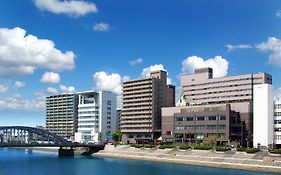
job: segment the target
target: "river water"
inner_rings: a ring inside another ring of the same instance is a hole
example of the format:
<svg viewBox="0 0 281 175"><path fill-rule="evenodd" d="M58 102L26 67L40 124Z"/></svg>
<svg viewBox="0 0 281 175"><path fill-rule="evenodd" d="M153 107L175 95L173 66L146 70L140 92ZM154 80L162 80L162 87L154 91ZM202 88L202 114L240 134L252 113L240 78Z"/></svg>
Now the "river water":
<svg viewBox="0 0 281 175"><path fill-rule="evenodd" d="M245 171L228 169L224 169L203 167L163 163L159 163L143 161L108 158L96 158L81 156L59 158L57 153L19 149L14 149L0 148L0 175L275 175L270 173L264 173L249 171Z"/></svg>

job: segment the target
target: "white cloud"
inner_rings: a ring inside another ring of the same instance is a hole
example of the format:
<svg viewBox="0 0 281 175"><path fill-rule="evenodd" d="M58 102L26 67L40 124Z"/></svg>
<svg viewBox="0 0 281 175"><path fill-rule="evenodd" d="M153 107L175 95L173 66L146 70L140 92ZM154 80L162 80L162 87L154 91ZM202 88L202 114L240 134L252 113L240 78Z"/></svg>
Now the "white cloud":
<svg viewBox="0 0 281 175"><path fill-rule="evenodd" d="M16 81L14 84L14 88L21 88L25 86L25 82L21 81Z"/></svg>
<svg viewBox="0 0 281 175"><path fill-rule="evenodd" d="M130 77L129 76L125 76L123 77L122 78L122 82L125 82L130 80Z"/></svg>
<svg viewBox="0 0 281 175"><path fill-rule="evenodd" d="M69 86L61 85L59 86L62 93L75 93L75 87L73 86Z"/></svg>
<svg viewBox="0 0 281 175"><path fill-rule="evenodd" d="M51 94L53 95L58 94L58 90L57 89L52 87L48 87L46 91Z"/></svg>
<svg viewBox="0 0 281 175"><path fill-rule="evenodd" d="M182 63L182 73L192 74L193 73L195 69L209 67L213 69L213 77L222 77L227 75L228 71L228 66L229 62L224 58L221 56L216 56L213 58L212 58L205 60L203 58L196 56L189 56L191 57L187 57Z"/></svg>
<svg viewBox="0 0 281 175"><path fill-rule="evenodd" d="M281 87L280 87L274 91L274 100L277 100L279 98L281 101Z"/></svg>
<svg viewBox="0 0 281 175"><path fill-rule="evenodd" d="M31 100L21 99L21 96L18 94L14 94L13 96L1 99L0 100L0 109L4 109L21 110L41 110L45 108L45 96L42 94L37 94L35 99Z"/></svg>
<svg viewBox="0 0 281 175"><path fill-rule="evenodd" d="M273 65L275 65L281 67L281 40L277 38L273 37L269 37L267 41L256 45L257 48L262 51L266 52L270 52L270 54L268 62Z"/></svg>
<svg viewBox="0 0 281 175"><path fill-rule="evenodd" d="M281 18L281 10L279 10L276 12L276 16L280 18Z"/></svg>
<svg viewBox="0 0 281 175"><path fill-rule="evenodd" d="M162 70L167 71L163 68L165 67L161 64L154 64L156 65L152 65L146 68L144 68L141 74L141 77L147 78L150 77L150 73L154 71Z"/></svg>
<svg viewBox="0 0 281 175"><path fill-rule="evenodd" d="M248 49L253 47L250 45L245 44L241 44L235 45L228 44L224 46L228 49L229 53L231 51L233 51L237 49Z"/></svg>
<svg viewBox="0 0 281 175"><path fill-rule="evenodd" d="M134 60L132 60L128 63L131 63L129 64L133 66L137 64L141 64L143 61L143 59L142 58L138 58Z"/></svg>
<svg viewBox="0 0 281 175"><path fill-rule="evenodd" d="M95 31L99 32L106 31L110 30L110 25L107 23L102 22L94 24L93 29Z"/></svg>
<svg viewBox="0 0 281 175"><path fill-rule="evenodd" d="M11 96L14 98L18 98L18 99L22 97L20 94L17 93Z"/></svg>
<svg viewBox="0 0 281 175"><path fill-rule="evenodd" d="M0 93L5 93L8 89L8 87L3 85L0 85Z"/></svg>
<svg viewBox="0 0 281 175"><path fill-rule="evenodd" d="M58 73L52 72L45 72L42 76L43 77L39 80L42 82L45 83L51 83L58 84L60 81L60 75Z"/></svg>
<svg viewBox="0 0 281 175"><path fill-rule="evenodd" d="M97 72L93 75L94 87L95 90L101 90L110 91L115 93L118 95L122 94L122 86L121 77L119 74L115 73L109 74L103 71L99 71L101 72Z"/></svg>
<svg viewBox="0 0 281 175"><path fill-rule="evenodd" d="M173 84L172 79L168 78L167 79L167 84Z"/></svg>
<svg viewBox="0 0 281 175"><path fill-rule="evenodd" d="M141 74L141 77L144 78L148 78L150 77L150 73L154 71L162 70L167 72L167 77L168 75L167 69L166 71L164 67L162 64L154 64L156 65L152 65L148 67L144 68ZM168 77L167 78L167 84L172 84L172 80Z"/></svg>
<svg viewBox="0 0 281 175"><path fill-rule="evenodd" d="M87 2L82 0L34 0L36 6L41 10L43 10L51 12L57 14L66 14L70 16L74 16L76 17L83 16L89 13L95 13L97 12L97 8L95 4L91 2Z"/></svg>
<svg viewBox="0 0 281 175"><path fill-rule="evenodd" d="M0 76L4 76L9 77L20 75L31 74L38 68L45 68L59 71L67 69L70 70L75 67L74 60L75 54L71 51L66 51L65 53L55 48L55 45L53 41L45 39L39 39L35 36L31 35L26 35L26 31L18 27L10 29L6 28L0 28Z"/></svg>

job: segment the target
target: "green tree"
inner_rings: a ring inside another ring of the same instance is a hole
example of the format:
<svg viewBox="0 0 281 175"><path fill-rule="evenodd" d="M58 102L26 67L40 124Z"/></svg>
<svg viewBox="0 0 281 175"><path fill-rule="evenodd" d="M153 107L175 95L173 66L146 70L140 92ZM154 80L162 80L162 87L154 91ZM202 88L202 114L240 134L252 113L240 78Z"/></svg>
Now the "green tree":
<svg viewBox="0 0 281 175"><path fill-rule="evenodd" d="M119 142L122 140L122 135L121 130L117 130L116 132L112 134L112 137L114 141Z"/></svg>

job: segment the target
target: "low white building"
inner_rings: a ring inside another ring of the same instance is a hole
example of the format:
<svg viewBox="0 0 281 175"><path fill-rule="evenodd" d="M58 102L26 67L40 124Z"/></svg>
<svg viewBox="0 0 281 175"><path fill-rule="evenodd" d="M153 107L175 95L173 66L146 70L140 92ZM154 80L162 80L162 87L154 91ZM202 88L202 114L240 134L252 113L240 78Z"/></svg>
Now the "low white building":
<svg viewBox="0 0 281 175"><path fill-rule="evenodd" d="M106 91L97 91L99 92L91 91L82 92L78 93L79 95L78 110L78 131L75 135L75 141L82 143L95 143L108 141L112 141L112 133L116 131L116 94Z"/></svg>
<svg viewBox="0 0 281 175"><path fill-rule="evenodd" d="M277 148L281 148L281 99L277 99L274 104L274 143Z"/></svg>
<svg viewBox="0 0 281 175"><path fill-rule="evenodd" d="M272 85L268 84L257 84L259 85L254 85L253 94L253 146L256 147L270 147L274 144L273 141L273 131L274 133L273 126L273 100Z"/></svg>

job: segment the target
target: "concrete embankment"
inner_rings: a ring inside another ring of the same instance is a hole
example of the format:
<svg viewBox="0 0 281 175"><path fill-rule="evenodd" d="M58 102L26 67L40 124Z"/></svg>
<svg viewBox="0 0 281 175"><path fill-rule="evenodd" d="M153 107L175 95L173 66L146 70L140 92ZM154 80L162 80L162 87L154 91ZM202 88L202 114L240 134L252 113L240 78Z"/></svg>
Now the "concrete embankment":
<svg viewBox="0 0 281 175"><path fill-rule="evenodd" d="M60 147L17 147L17 149L28 149L37 151L41 151L54 152L58 153L58 151ZM80 147L74 149L74 153L75 155L79 155L85 152L85 148L78 148Z"/></svg>
<svg viewBox="0 0 281 175"><path fill-rule="evenodd" d="M200 166L206 166L220 168L229 168L246 170L268 172L277 173L281 173L281 155L275 156L277 155L266 154L263 152L255 154L247 154L243 152L218 152L214 151L194 150L188 150L184 151L175 149L163 149L163 150L155 148L150 149L148 148L134 148L127 145L122 145L115 147L112 145L106 145L105 149L94 154L91 156L98 157L108 157L128 159L153 161L171 163L184 164Z"/></svg>

